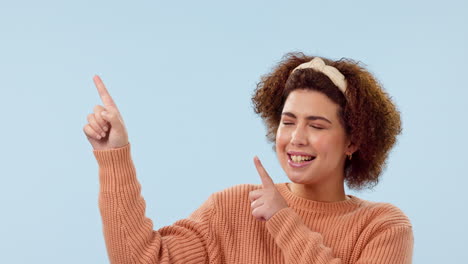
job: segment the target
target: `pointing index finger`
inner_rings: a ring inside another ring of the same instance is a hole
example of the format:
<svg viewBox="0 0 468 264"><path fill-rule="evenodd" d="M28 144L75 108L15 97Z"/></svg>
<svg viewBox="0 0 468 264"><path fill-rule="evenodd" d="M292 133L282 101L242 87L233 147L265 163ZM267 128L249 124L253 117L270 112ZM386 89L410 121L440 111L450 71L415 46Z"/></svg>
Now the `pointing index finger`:
<svg viewBox="0 0 468 264"><path fill-rule="evenodd" d="M262 181L262 184L264 188L273 187L275 187L274 183L270 176L269 176L267 172L261 163L258 157L256 155L254 158L254 163Z"/></svg>
<svg viewBox="0 0 468 264"><path fill-rule="evenodd" d="M101 79L98 75L95 75L93 79L94 82L102 101L103 102L105 107L107 107L109 106L117 108L116 104L115 103L110 95Z"/></svg>

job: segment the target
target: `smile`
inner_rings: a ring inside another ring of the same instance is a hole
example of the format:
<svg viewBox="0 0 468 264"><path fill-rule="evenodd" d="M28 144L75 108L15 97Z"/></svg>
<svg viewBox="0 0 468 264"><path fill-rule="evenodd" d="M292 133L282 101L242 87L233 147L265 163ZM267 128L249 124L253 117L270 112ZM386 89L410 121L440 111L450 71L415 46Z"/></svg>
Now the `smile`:
<svg viewBox="0 0 468 264"><path fill-rule="evenodd" d="M289 154L288 155L288 163L291 167L298 168L302 168L307 166L312 163L312 161L316 158L312 156L293 155Z"/></svg>

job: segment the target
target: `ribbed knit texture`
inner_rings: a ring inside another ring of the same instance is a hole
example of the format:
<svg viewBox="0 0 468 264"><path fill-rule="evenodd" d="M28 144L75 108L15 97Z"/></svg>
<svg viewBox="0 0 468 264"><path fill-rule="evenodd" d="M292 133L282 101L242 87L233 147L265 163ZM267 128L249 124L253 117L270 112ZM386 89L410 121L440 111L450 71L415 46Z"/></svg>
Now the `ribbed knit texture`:
<svg viewBox="0 0 468 264"><path fill-rule="evenodd" d="M153 230L153 222L145 216L145 201L141 195L141 186L137 179L136 172L130 153L130 143L120 148L93 151L99 166L99 178L100 182L99 205L103 223L103 231L109 258L111 263L232 263L238 264L269 263L305 264L318 263L367 263L411 263L412 259L414 239L411 223L406 215L397 207L389 203L370 202L351 195L349 200L329 203L313 201L299 197L292 193L285 183L276 183L277 188L290 206L279 211L266 222L255 219L251 214L250 202L248 196L250 191L261 188L261 185L247 184L237 185L212 194L205 202L186 219L178 220L172 225Z"/></svg>

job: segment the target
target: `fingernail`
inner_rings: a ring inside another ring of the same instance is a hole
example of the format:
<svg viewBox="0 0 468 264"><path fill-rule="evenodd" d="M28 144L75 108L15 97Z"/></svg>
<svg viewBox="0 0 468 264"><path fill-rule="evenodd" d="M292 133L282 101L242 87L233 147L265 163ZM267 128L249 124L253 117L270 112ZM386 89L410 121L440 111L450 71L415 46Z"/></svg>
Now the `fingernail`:
<svg viewBox="0 0 468 264"><path fill-rule="evenodd" d="M108 131L108 127L106 126L105 125L103 129L106 131Z"/></svg>
<svg viewBox="0 0 468 264"><path fill-rule="evenodd" d="M107 112L106 111L102 111L101 114L103 115L107 115Z"/></svg>

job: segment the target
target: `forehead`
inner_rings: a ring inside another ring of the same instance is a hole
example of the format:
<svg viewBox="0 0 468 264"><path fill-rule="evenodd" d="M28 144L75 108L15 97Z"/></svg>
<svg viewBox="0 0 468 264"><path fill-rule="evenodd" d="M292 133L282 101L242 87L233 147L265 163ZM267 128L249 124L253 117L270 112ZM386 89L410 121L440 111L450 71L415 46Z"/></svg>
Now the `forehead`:
<svg viewBox="0 0 468 264"><path fill-rule="evenodd" d="M330 120L332 119L336 120L339 106L328 98L326 95L320 92L316 91L301 89L296 89L289 94L286 100L283 108L283 112L290 112L294 113L298 118L303 117L311 115L317 115L325 117Z"/></svg>

